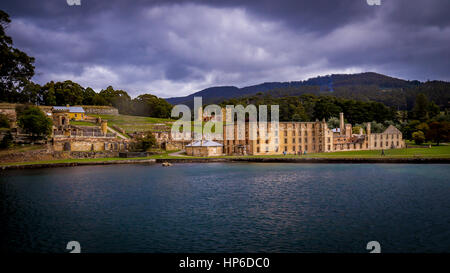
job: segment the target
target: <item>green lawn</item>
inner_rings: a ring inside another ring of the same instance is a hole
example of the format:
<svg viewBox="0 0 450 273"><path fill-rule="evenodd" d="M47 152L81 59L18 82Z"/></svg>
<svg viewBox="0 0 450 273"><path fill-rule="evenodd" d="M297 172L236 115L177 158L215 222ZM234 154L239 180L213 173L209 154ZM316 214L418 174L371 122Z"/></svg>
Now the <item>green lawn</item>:
<svg viewBox="0 0 450 273"><path fill-rule="evenodd" d="M315 153L303 155L266 155L244 156L240 157L257 158L450 158L450 145L441 145L439 146L433 146L430 148L423 148L393 149L384 151L385 155L383 157L381 154L381 150L357 151L331 152L332 153ZM231 158L234 156L219 156L215 158ZM188 158L193 158L189 157L185 156Z"/></svg>
<svg viewBox="0 0 450 273"><path fill-rule="evenodd" d="M91 122L85 121L70 121L71 126L72 125L87 126L99 126L96 124Z"/></svg>
<svg viewBox="0 0 450 273"><path fill-rule="evenodd" d="M442 145L440 146L433 146L430 148L427 147L425 148L392 149L384 151L385 155L386 156L382 156L380 150L360 151L337 152L327 153L314 154L306 155L306 157L319 158L319 157L328 158L387 158L412 158L416 157L431 158L450 158L450 146L446 145Z"/></svg>
<svg viewBox="0 0 450 273"><path fill-rule="evenodd" d="M108 121L108 124L117 126L123 129L128 133L147 131L151 131L156 130L159 123L167 127L175 120L158 118L137 116L121 115L99 115L91 114L88 116L99 117Z"/></svg>

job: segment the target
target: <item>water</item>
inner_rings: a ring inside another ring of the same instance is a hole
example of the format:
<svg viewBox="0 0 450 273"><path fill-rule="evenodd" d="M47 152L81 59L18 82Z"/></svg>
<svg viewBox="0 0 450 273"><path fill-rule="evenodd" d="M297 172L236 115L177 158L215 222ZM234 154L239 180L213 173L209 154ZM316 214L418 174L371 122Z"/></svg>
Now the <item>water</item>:
<svg viewBox="0 0 450 273"><path fill-rule="evenodd" d="M348 164L300 164L212 163L208 164L179 164L166 168L156 165L118 165L9 171L0 173L0 227L2 252L66 252L66 243L73 240L79 241L83 252L365 252L368 241L379 240L383 252L450 252L450 165Z"/></svg>

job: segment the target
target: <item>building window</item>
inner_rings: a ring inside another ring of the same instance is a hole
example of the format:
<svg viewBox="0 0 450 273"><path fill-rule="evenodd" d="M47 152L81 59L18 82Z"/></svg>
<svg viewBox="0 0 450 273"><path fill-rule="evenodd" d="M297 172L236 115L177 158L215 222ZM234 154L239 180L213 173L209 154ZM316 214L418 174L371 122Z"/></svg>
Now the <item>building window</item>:
<svg viewBox="0 0 450 273"><path fill-rule="evenodd" d="M294 139L293 137L292 142L295 143L296 141L295 137Z"/></svg>
<svg viewBox="0 0 450 273"><path fill-rule="evenodd" d="M258 146L257 148L257 153L261 152L260 151L260 148Z"/></svg>
<svg viewBox="0 0 450 273"><path fill-rule="evenodd" d="M285 138L284 141L285 144L287 144L287 138Z"/></svg>
<svg viewBox="0 0 450 273"><path fill-rule="evenodd" d="M292 149L293 149L293 153L294 152L296 151L296 147L294 145Z"/></svg>
<svg viewBox="0 0 450 273"><path fill-rule="evenodd" d="M285 145L284 150L286 153L287 151L287 147Z"/></svg>

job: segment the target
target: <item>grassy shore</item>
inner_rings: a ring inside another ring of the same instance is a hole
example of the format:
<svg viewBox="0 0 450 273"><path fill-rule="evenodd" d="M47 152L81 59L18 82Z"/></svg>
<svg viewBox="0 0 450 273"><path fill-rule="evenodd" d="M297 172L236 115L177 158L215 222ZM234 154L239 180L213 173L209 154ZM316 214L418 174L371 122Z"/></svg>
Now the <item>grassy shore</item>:
<svg viewBox="0 0 450 273"><path fill-rule="evenodd" d="M325 159L329 158L336 159L390 159L412 159L416 158L423 159L446 158L450 158L450 145L442 145L440 146L433 146L430 148L415 148L401 149L385 150L385 155L381 156L381 151L355 151L343 152L323 153L309 154L300 156L298 155L284 155L238 156L227 156L207 157L210 158L223 158L228 159L239 158L241 159L250 158L308 158ZM66 163L101 162L118 161L122 160L125 161L135 160L137 163L141 160L154 159L205 159L205 157L177 156L169 155L175 151L171 151L160 154L147 157L127 158L98 158L76 159L65 159L55 160L8 163L0 163L0 166L11 165L53 164Z"/></svg>

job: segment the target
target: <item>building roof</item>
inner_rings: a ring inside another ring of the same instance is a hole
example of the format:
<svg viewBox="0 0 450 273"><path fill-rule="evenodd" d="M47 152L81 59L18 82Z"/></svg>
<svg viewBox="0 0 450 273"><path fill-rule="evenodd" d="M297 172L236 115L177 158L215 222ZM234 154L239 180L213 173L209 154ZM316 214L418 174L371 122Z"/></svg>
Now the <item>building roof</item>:
<svg viewBox="0 0 450 273"><path fill-rule="evenodd" d="M400 130L398 130L395 126L391 125L382 133L385 134L401 134Z"/></svg>
<svg viewBox="0 0 450 273"><path fill-rule="evenodd" d="M203 141L195 141L185 146L188 147L219 147L217 146L221 147L224 146L220 143L212 141L205 140Z"/></svg>
<svg viewBox="0 0 450 273"><path fill-rule="evenodd" d="M68 106L70 107L64 106L55 106L54 105L53 110L60 111L69 111L69 113L85 113L83 107L73 106Z"/></svg>

